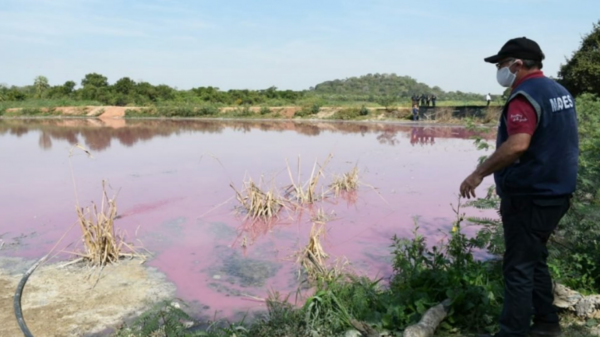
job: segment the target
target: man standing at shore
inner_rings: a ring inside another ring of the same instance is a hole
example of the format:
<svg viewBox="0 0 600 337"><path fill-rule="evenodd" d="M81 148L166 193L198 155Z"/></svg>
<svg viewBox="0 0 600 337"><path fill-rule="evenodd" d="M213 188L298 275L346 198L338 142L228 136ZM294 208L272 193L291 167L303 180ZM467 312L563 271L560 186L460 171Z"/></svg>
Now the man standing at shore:
<svg viewBox="0 0 600 337"><path fill-rule="evenodd" d="M508 41L496 55L486 58L485 62L497 64L497 80L503 87L511 87L512 91L503 110L498 130L496 151L460 184L461 197L475 197L475 190L486 176L494 174L497 192L501 199L501 212L506 250L503 261L503 272L505 284L503 309L499 319L500 330L495 337L522 336L559 336L561 332L558 315L553 303L553 285L546 261L548 256L547 241L570 206L570 198L575 189L578 165L579 143L577 129L577 121L574 98L566 89L542 73L544 54L537 43L527 38L516 38ZM532 315L534 323L530 328Z"/></svg>
<svg viewBox="0 0 600 337"><path fill-rule="evenodd" d="M491 102L491 96L489 93L486 95L487 106L488 108Z"/></svg>

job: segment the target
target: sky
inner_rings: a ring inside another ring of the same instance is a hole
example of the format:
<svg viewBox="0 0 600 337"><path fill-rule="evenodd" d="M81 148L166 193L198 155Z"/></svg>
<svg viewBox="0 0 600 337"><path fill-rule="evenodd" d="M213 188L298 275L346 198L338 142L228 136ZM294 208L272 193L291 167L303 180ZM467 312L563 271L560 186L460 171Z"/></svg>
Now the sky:
<svg viewBox="0 0 600 337"><path fill-rule="evenodd" d="M110 84L122 77L185 89L202 86L215 86L221 89L263 89L274 86L280 89L304 90L323 81L377 73L397 73L445 90L481 93L502 93L503 89L496 83L496 67L483 62L483 58L495 54L508 39L525 36L538 42L546 55L544 72L555 77L561 64L578 48L582 38L600 19L600 0L452 0L194 0L0 0L0 83L8 85L29 85L40 75L46 76L52 86L72 80L79 84L85 74L95 72L107 76Z"/></svg>

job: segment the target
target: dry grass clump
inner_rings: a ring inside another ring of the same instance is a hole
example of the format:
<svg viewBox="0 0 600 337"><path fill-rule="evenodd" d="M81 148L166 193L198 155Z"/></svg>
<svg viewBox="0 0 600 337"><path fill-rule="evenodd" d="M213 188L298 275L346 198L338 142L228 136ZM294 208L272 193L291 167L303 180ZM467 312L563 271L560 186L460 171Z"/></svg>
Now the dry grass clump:
<svg viewBox="0 0 600 337"><path fill-rule="evenodd" d="M230 185L234 190L238 201L246 213L246 218L266 220L276 217L281 209L285 206L283 199L280 198L274 188L272 188L266 192L261 189L262 179L257 186L251 179L248 179L243 186L242 192L238 191L231 183Z"/></svg>
<svg viewBox="0 0 600 337"><path fill-rule="evenodd" d="M97 205L92 202L92 207L83 208L76 206L78 221L83 234L82 238L84 245L85 253L74 253L80 256L82 260L93 266L104 266L108 264L115 263L122 257L142 257L142 255L138 254L133 247L125 242L123 234L115 231L114 221L117 215L116 197L109 198L106 192L105 181L102 182L103 194L100 210L98 210Z"/></svg>
<svg viewBox="0 0 600 337"><path fill-rule="evenodd" d="M330 188L334 193L336 197L340 195L340 193L345 192L352 192L358 190L359 180L358 168L355 166L351 171L343 174L339 176L334 176L333 182L331 183Z"/></svg>
<svg viewBox="0 0 600 337"><path fill-rule="evenodd" d="M294 197L299 202L302 204L310 204L315 202L320 199L316 191L320 177L324 177L323 171L329 161L332 157L331 153L326 159L323 165L319 165L317 161L315 161L310 178L304 183L302 183L301 173L301 165L300 156L298 159L298 175L296 181L294 179L289 165L286 159L287 170L292 184L286 188L286 193ZM320 194L322 199L324 193ZM317 166L319 166L318 172L317 170Z"/></svg>
<svg viewBox="0 0 600 337"><path fill-rule="evenodd" d="M335 215L333 210L331 214L327 214L324 210L323 208L318 208L320 209L317 209L316 213L312 215L311 220L313 224L325 225L328 222L332 219L333 219Z"/></svg>
<svg viewBox="0 0 600 337"><path fill-rule="evenodd" d="M328 257L328 255L324 250L321 244L321 240L325 233L325 224L313 223L309 237L309 242L298 255L297 261L304 269L310 278L314 278L317 274L322 274L326 273L325 261Z"/></svg>

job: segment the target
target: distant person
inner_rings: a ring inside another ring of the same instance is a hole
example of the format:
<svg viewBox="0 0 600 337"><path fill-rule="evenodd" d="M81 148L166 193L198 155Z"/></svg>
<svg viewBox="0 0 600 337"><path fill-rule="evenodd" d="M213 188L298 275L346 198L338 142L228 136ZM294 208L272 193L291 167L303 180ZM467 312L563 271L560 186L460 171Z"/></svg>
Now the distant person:
<svg viewBox="0 0 600 337"><path fill-rule="evenodd" d="M419 98L417 94L413 94L411 98L412 102L412 105L418 104L418 102Z"/></svg>
<svg viewBox="0 0 600 337"><path fill-rule="evenodd" d="M470 198L475 196L475 190L486 176L493 174L496 185L496 191L501 200L500 210L504 233L505 251L503 258L504 298L499 321L500 331L493 337L532 336L560 336L561 330L557 309L554 305L553 281L547 265L548 252L547 242L570 207L570 200L576 188L579 150L578 122L573 96L560 84L544 75L542 71L544 55L537 42L523 37L508 40L496 55L483 59L497 67L497 82L512 91L504 107L497 133L497 150L475 169L460 186L460 196Z"/></svg>
<svg viewBox="0 0 600 337"><path fill-rule="evenodd" d="M412 110L413 117L413 121L417 121L419 118L419 109L417 104L414 104Z"/></svg>
<svg viewBox="0 0 600 337"><path fill-rule="evenodd" d="M437 98L435 94L432 94L431 97L432 106L434 107L436 106L436 102Z"/></svg>
<svg viewBox="0 0 600 337"><path fill-rule="evenodd" d="M487 107L489 107L491 102L491 95L488 93L486 97L487 105Z"/></svg>
<svg viewBox="0 0 600 337"><path fill-rule="evenodd" d="M426 97L426 96L422 94L420 97L421 103L422 107L423 106L425 105Z"/></svg>
<svg viewBox="0 0 600 337"><path fill-rule="evenodd" d="M430 96L426 96L426 106L428 106L429 108L430 104Z"/></svg>

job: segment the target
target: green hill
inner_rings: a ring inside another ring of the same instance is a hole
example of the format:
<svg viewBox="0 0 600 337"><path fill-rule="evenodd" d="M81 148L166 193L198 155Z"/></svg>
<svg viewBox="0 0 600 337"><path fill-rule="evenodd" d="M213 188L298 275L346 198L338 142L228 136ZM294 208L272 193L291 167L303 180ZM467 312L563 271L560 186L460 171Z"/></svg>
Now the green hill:
<svg viewBox="0 0 600 337"><path fill-rule="evenodd" d="M391 74L368 74L363 76L327 81L321 83L312 88L312 91L317 94L339 96L341 100L345 97L352 100L372 100L382 96L393 96L403 99L409 99L413 95L429 95L433 94L437 96L439 100L475 101L484 99L482 94L466 93L458 91L454 92L446 92L437 86L431 87L408 76L399 76L393 73Z"/></svg>

